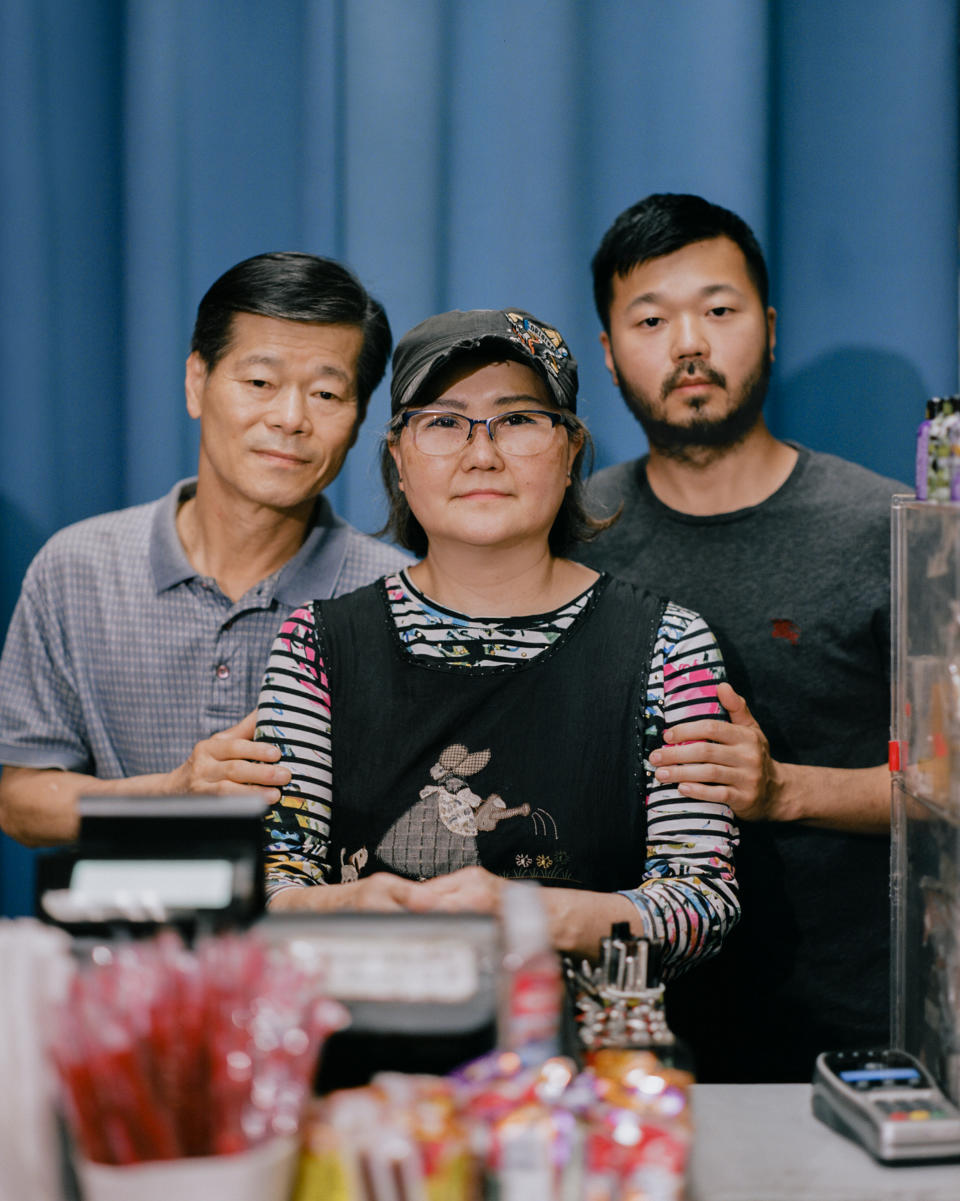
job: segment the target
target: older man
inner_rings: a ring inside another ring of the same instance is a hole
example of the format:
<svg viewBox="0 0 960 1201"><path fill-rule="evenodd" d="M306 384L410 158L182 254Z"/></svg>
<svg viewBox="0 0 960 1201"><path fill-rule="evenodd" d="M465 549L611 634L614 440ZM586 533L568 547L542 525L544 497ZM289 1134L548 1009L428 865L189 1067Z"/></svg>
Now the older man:
<svg viewBox="0 0 960 1201"><path fill-rule="evenodd" d="M88 519L59 532L43 547L28 570L0 662L0 825L7 834L31 846L70 840L77 832L76 798L83 793L145 794L259 791L269 802L290 776L273 747L254 741L254 707L270 646L283 615L304 599L341 595L407 561L407 556L355 530L335 515L322 490L335 478L357 436L371 393L383 376L393 340L384 309L340 263L306 254L274 252L242 261L216 281L200 302L186 369L187 410L200 424L199 472L156 502Z"/></svg>

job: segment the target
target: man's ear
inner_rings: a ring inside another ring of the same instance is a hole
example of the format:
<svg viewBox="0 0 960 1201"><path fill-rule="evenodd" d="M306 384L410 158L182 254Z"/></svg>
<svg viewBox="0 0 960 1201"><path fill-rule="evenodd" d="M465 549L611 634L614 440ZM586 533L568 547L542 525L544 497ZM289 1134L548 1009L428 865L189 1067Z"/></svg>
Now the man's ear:
<svg viewBox="0 0 960 1201"><path fill-rule="evenodd" d="M774 358L774 349L776 342L776 320L777 316L776 311L773 307L768 307L766 313L768 335L770 355L770 361L773 362Z"/></svg>
<svg viewBox="0 0 960 1201"><path fill-rule="evenodd" d="M608 370L610 373L615 387L619 387L618 377L612 351L610 339L608 334L605 330L600 333L599 337L604 353L604 360Z"/></svg>
<svg viewBox="0 0 960 1201"><path fill-rule="evenodd" d="M205 362L197 351L190 353L186 361L185 382L186 401L188 413L192 418L199 419L202 413L203 394L209 373Z"/></svg>

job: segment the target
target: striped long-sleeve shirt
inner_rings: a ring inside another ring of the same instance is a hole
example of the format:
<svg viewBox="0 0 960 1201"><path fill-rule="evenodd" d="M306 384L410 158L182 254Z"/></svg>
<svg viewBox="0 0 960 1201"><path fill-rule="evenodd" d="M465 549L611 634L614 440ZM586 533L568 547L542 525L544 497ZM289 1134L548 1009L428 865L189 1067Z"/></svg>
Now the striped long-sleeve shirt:
<svg viewBox="0 0 960 1201"><path fill-rule="evenodd" d="M261 695L257 737L277 744L294 777L267 817L267 887L270 894L288 885L323 885L337 880L340 864L331 862L330 823L334 795L331 729L334 720L312 605L295 611L285 622L273 646ZM637 885L623 893L636 907L648 936L665 944L664 966L672 974L694 960L714 953L740 913L732 862L737 829L727 806L684 798L673 785L659 783L648 760L643 765L644 794L636 802L647 806L647 859L637 865ZM553 643L580 618L590 598L592 588L555 612L533 618L471 619L434 607L402 573L387 578L392 617L410 655L442 658L472 671L528 659ZM656 637L642 714L648 749L660 745L664 728L700 717L724 715L716 697L716 684L724 678L721 656L712 632L698 615L669 602Z"/></svg>

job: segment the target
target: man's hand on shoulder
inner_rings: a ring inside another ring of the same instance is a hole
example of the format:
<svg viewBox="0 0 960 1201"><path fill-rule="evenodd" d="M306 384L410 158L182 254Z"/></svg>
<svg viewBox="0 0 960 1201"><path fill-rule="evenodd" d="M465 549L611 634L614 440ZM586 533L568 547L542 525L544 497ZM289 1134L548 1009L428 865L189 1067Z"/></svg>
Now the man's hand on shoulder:
<svg viewBox="0 0 960 1201"><path fill-rule="evenodd" d="M707 719L683 723L664 732L665 744L650 754L658 781L675 785L684 796L728 805L739 821L796 822L825 829L861 834L888 834L890 822L890 778L886 764L863 768L838 768L778 762L771 758L767 739L745 702L728 683L719 684L716 696L729 715L729 722Z"/></svg>
<svg viewBox="0 0 960 1201"><path fill-rule="evenodd" d="M280 791L291 779L290 769L279 762L281 755L279 748L268 742L254 741L257 717L255 709L239 723L197 743L187 760L168 774L166 791L172 793L215 793L220 794L258 792L271 804L280 799Z"/></svg>
<svg viewBox="0 0 960 1201"><path fill-rule="evenodd" d="M778 792L778 765L771 758L767 739L742 697L724 681L717 687L717 698L729 715L729 721L707 718L683 723L664 731L664 746L652 752L650 759L655 768L658 782L674 784L683 795L700 800L726 804L740 821L783 820L775 809Z"/></svg>
<svg viewBox="0 0 960 1201"><path fill-rule="evenodd" d="M257 717L254 711L235 726L197 743L186 762L169 772L105 780L89 774L52 768L4 767L0 782L0 829L10 837L32 847L56 845L75 840L79 830L77 799L84 794L135 795L198 793L230 794L256 792L271 804L279 799L282 787L290 780L290 769L279 763L280 750L270 743L253 741Z"/></svg>

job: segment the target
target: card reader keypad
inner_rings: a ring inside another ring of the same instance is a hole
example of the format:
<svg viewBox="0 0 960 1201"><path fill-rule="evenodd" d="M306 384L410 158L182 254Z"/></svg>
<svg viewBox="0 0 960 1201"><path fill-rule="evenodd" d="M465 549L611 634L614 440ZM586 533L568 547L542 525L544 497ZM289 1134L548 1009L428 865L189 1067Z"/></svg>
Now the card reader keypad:
<svg viewBox="0 0 960 1201"><path fill-rule="evenodd" d="M922 1098L917 1098L918 1102L911 1108L905 1107L903 1101L886 1101L878 1099L874 1103L877 1109L892 1121L915 1121L935 1119L944 1119L956 1116L937 1106L924 1106Z"/></svg>

